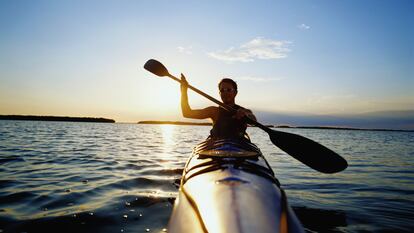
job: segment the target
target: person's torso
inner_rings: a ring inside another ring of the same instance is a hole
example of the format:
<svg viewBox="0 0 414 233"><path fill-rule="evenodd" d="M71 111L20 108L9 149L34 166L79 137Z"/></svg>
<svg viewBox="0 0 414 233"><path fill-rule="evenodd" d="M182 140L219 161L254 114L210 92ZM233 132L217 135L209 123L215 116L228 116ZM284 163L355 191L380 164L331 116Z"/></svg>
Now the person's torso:
<svg viewBox="0 0 414 233"><path fill-rule="evenodd" d="M213 127L210 132L210 136L214 138L225 138L244 139L245 137L246 130L247 126L246 122L242 119L238 119L234 118L232 114L221 107L219 107L218 110L217 118L214 120L213 118ZM239 109L241 107L237 105L234 106L235 109Z"/></svg>

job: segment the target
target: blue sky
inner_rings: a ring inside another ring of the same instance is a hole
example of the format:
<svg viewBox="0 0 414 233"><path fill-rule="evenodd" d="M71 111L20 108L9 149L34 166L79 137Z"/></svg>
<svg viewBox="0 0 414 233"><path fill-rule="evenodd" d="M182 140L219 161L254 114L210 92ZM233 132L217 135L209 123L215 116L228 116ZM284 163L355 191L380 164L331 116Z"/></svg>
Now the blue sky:
<svg viewBox="0 0 414 233"><path fill-rule="evenodd" d="M99 116L113 118L118 121L134 122L148 119L171 120L181 119L179 105L179 86L172 81L154 77L142 68L146 60L154 58L164 63L173 75L184 73L192 85L218 98L217 83L223 77L233 77L239 84L238 104L257 111L305 114L352 115L369 112L405 110L414 110L414 3L410 1L367 1L138 1L0 1L0 114L68 115L73 116ZM195 107L204 107L211 104L195 94L190 94L190 104Z"/></svg>

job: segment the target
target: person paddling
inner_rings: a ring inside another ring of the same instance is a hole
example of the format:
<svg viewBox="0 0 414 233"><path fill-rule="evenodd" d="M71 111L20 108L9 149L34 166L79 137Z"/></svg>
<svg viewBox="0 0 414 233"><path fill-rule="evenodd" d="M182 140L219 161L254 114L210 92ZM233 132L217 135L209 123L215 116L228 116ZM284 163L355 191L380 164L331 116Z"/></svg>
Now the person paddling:
<svg viewBox="0 0 414 233"><path fill-rule="evenodd" d="M244 112L244 119L248 119L249 124L256 126L264 131L269 135L271 142L285 152L306 165L320 172L331 174L342 171L347 168L348 164L344 158L328 148L308 138L291 133L272 129L252 119L250 120L245 116L249 114L243 110ZM181 80L170 74L165 66L155 59L150 59L144 64L144 68L154 74L160 77L168 77L180 83L184 81L183 92L184 98L182 98L182 103L184 100L184 109L188 110L189 108L190 115L197 117L196 119L201 119L210 118L216 121L220 121L218 115L219 110L211 111L213 110L202 110L196 111L196 114L191 114L194 110L189 107L188 102L187 90L186 86L192 90L224 108L228 108L228 105L221 102L187 83L184 76ZM234 99L237 93L237 85L235 85L236 88L233 99ZM223 89L223 92L227 92L227 89ZM225 87L219 84L219 87ZM233 112L230 108L229 110Z"/></svg>
<svg viewBox="0 0 414 233"><path fill-rule="evenodd" d="M198 119L205 119L210 118L213 122L213 127L210 132L210 137L216 139L248 139L246 131L247 126L246 117L256 121L256 117L251 110L243 108L235 103L235 98L238 92L237 89L237 83L231 79L225 78L220 81L218 85L220 96L224 104L225 104L238 111L233 114L229 112L222 107L212 106L202 109L191 109L189 104L187 91L188 89L188 83L184 75L181 73L181 107L183 116L187 118Z"/></svg>

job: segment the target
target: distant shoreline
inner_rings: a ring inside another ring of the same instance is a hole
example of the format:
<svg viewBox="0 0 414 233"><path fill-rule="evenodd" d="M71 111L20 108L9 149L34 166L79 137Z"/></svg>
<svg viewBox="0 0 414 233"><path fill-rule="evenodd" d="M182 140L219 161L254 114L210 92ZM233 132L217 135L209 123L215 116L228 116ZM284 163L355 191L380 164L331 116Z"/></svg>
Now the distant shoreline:
<svg viewBox="0 0 414 233"><path fill-rule="evenodd" d="M406 132L414 132L414 130L409 130L387 129L380 129L358 128L345 127L325 126L298 126L278 125L266 125L267 127L274 128L281 128L302 129L317 129L338 130L347 130L368 131L387 131ZM182 125L203 126L212 126L212 123L208 123L208 122L204 123L192 122L170 121L140 121L136 124L163 124L178 125Z"/></svg>
<svg viewBox="0 0 414 233"><path fill-rule="evenodd" d="M91 117L80 117L58 116L46 116L24 115L0 115L0 120L11 120L34 121L50 121L67 122L71 122L110 123L117 123L112 119ZM279 125L272 125L268 124L267 127L274 128L302 129L316 129L339 130L344 130L367 131L384 131L407 132L414 132L414 130L391 129L371 128L356 128L348 127L326 126L301 126ZM194 122L172 121L138 121L137 124L174 125L202 126L212 126L212 123L208 122Z"/></svg>
<svg viewBox="0 0 414 233"><path fill-rule="evenodd" d="M0 120L13 120L34 121L54 121L75 122L87 122L108 123L115 123L115 120L111 119L104 118L84 117L78 117L58 116L44 116L24 115L0 115Z"/></svg>
<svg viewBox="0 0 414 233"><path fill-rule="evenodd" d="M389 129L378 129L360 128L341 127L336 127L314 126L298 126L296 127L287 127L289 128L308 129L319 129L338 130L347 130L366 131L389 131L406 132L414 132L414 130L407 130ZM286 127L281 127L276 126L275 128L284 128Z"/></svg>

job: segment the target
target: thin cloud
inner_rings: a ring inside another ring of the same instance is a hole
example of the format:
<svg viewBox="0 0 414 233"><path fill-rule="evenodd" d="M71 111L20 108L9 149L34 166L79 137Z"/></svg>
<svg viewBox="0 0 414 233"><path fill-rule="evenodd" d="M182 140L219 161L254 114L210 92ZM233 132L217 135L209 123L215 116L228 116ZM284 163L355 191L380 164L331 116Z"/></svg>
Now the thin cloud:
<svg viewBox="0 0 414 233"><path fill-rule="evenodd" d="M298 25L298 28L302 30L309 30L311 27L308 25L301 23L303 24Z"/></svg>
<svg viewBox="0 0 414 233"><path fill-rule="evenodd" d="M261 37L257 37L250 41L237 47L238 48L230 47L229 49L221 51L206 53L211 57L220 60L228 62L252 62L258 59L265 59L263 60L272 59L279 59L287 57L287 53L291 50L287 47L293 42L287 41L282 41L267 39Z"/></svg>
<svg viewBox="0 0 414 233"><path fill-rule="evenodd" d="M241 80L257 82L267 82L276 81L280 81L284 79L283 77L275 78L256 77L252 76L243 76L241 77L236 78L240 80Z"/></svg>
<svg viewBox="0 0 414 233"><path fill-rule="evenodd" d="M192 46L185 47L181 46L177 47L177 48L180 53L188 54L188 55L192 54Z"/></svg>

